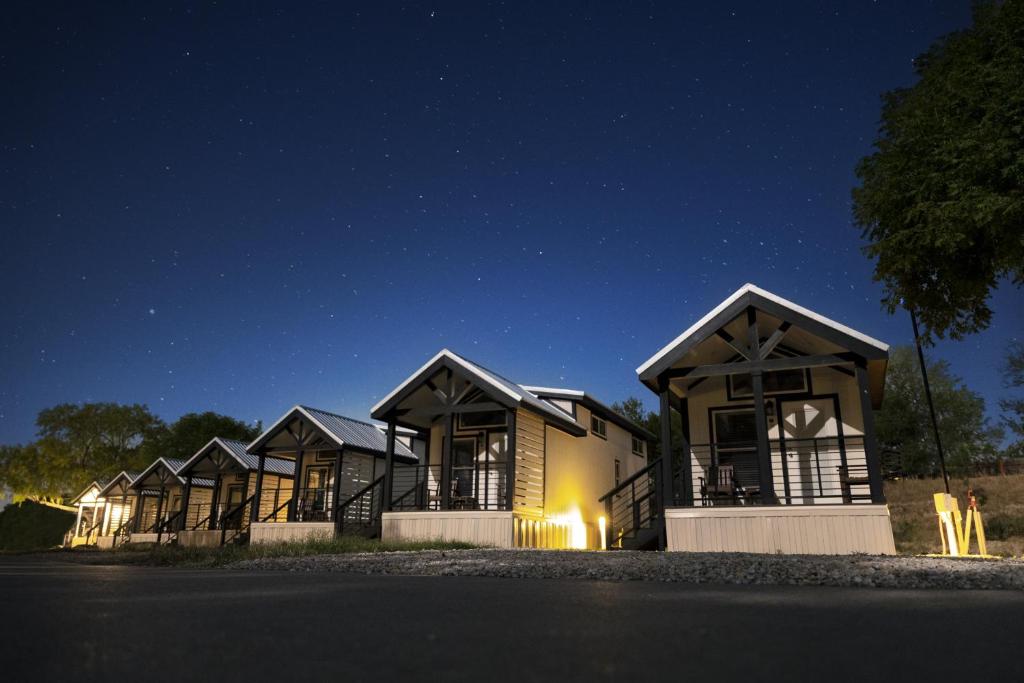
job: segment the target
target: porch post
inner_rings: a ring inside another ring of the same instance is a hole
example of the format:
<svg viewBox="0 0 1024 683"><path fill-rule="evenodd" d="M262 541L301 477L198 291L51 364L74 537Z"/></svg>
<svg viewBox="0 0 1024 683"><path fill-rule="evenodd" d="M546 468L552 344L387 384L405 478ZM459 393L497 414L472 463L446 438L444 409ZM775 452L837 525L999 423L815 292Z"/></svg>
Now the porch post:
<svg viewBox="0 0 1024 683"><path fill-rule="evenodd" d="M78 537L81 530L81 525L82 513L84 505L80 500L77 506L77 515L75 528L73 536Z"/></svg>
<svg viewBox="0 0 1024 683"><path fill-rule="evenodd" d="M855 372L857 380L863 424L863 437L870 492L872 502L882 504L886 502L884 494L881 473L881 463L875 433L873 410L870 397L866 365L865 361L859 358L855 364Z"/></svg>
<svg viewBox="0 0 1024 683"><path fill-rule="evenodd" d="M218 521L217 516L217 509L219 504L219 500L222 480L222 476L220 472L218 472L214 481L214 486L211 498L211 507L208 525L208 530L215 530Z"/></svg>
<svg viewBox="0 0 1024 683"><path fill-rule="evenodd" d="M295 469L295 474L293 482L293 492L292 497L289 503L287 521L292 522L296 521L298 508L298 499L301 494L302 484L302 469L304 454L302 448L298 448L296 452Z"/></svg>
<svg viewBox="0 0 1024 683"><path fill-rule="evenodd" d="M250 522L259 522L260 505L262 493L264 469L265 469L265 453L261 450L258 457L258 466L255 485L254 498L253 503L251 507Z"/></svg>
<svg viewBox="0 0 1024 683"><path fill-rule="evenodd" d="M393 481L394 457L396 434L396 422L393 415L387 422L385 459L385 468L383 486L383 492L382 511L391 511L392 507L393 491Z"/></svg>
<svg viewBox="0 0 1024 683"><path fill-rule="evenodd" d="M514 507L515 486L516 468L515 469L517 448L516 443L517 417L516 410L506 410L507 437L506 435L506 510L513 511Z"/></svg>
<svg viewBox="0 0 1024 683"><path fill-rule="evenodd" d="M140 488L136 493L135 497L136 503L136 507L131 531L138 533L140 532L140 528L145 499L143 493L143 489Z"/></svg>
<svg viewBox="0 0 1024 683"><path fill-rule="evenodd" d="M758 370L751 373L752 383L759 469L760 499L761 504L774 504L778 502L775 494L772 469L771 454L768 436L767 419L764 400L762 371Z"/></svg>
<svg viewBox="0 0 1024 683"><path fill-rule="evenodd" d="M127 523L125 519L128 495L127 485L124 489L122 497L122 505L121 510L119 515L118 528L118 532L120 532L122 527Z"/></svg>
<svg viewBox="0 0 1024 683"><path fill-rule="evenodd" d="M161 483L157 507L155 524L157 529L157 544L160 545L162 534L161 517L163 512L163 504L166 487L164 483Z"/></svg>
<svg viewBox="0 0 1024 683"><path fill-rule="evenodd" d="M680 415L682 428L681 432L682 460L680 464L681 481L680 486L682 487L680 504L691 508L694 503L693 497L692 474L692 457L689 439L689 427L688 400L682 399L677 407Z"/></svg>
<svg viewBox="0 0 1024 683"><path fill-rule="evenodd" d="M178 526L180 532L186 530L188 512L190 501L193 476L191 473L186 476L186 481L182 497L182 507L181 518Z"/></svg>
<svg viewBox="0 0 1024 683"><path fill-rule="evenodd" d="M341 474L342 466L342 451L344 450L339 448L336 453L334 467L334 473L332 487L331 519L335 524L335 533L340 532L341 528L339 511L340 499Z"/></svg>
<svg viewBox="0 0 1024 683"><path fill-rule="evenodd" d="M660 379L659 383L660 393L660 450L661 464L658 476L660 492L661 508L658 512L659 518L659 550L667 549L667 525L665 515L665 509L673 504L674 491L673 482L671 423L671 399L668 379ZM607 524L612 524L610 517Z"/></svg>
<svg viewBox="0 0 1024 683"><path fill-rule="evenodd" d="M755 370L751 372L759 469L760 499L761 504L774 504L778 502L775 494L772 470L771 454L768 436L767 418L765 408L763 386L763 370ZM761 352L756 309L751 306L746 309L746 315L748 327L748 345L751 358L756 359L761 359Z"/></svg>
<svg viewBox="0 0 1024 683"><path fill-rule="evenodd" d="M454 413L449 413L445 418L445 427L444 442L442 451L441 474L441 509L446 510L450 509L451 496L451 467L453 456Z"/></svg>

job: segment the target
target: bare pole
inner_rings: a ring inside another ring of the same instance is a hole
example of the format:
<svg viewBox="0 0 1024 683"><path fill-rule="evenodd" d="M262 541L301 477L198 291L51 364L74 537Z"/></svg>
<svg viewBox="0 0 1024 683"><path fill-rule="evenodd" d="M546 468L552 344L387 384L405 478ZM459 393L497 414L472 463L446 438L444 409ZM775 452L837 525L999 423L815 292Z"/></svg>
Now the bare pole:
<svg viewBox="0 0 1024 683"><path fill-rule="evenodd" d="M909 309L920 367L923 380L923 384L928 405L942 474L946 493L950 493L949 479L946 468L945 459L938 426L933 400L927 373L925 359L920 338L916 315L913 309Z"/></svg>

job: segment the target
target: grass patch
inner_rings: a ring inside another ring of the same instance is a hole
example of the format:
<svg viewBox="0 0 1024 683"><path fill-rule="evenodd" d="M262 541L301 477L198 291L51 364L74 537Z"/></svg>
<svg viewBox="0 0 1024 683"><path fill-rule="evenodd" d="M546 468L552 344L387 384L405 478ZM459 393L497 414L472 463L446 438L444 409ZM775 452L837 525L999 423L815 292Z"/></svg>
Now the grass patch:
<svg viewBox="0 0 1024 683"><path fill-rule="evenodd" d="M10 504L0 511L0 552L21 552L46 549L60 545L63 541L64 535L75 524L76 514L71 512L28 500Z"/></svg>
<svg viewBox="0 0 1024 683"><path fill-rule="evenodd" d="M407 551L469 549L480 547L468 543L435 541L411 542L384 542L359 536L339 536L341 537L255 545L229 545L222 547L186 547L174 545L129 544L112 551L100 553L96 561L108 560L113 563L138 564L160 566L204 567L218 567L244 560L267 558L357 553L377 553Z"/></svg>
<svg viewBox="0 0 1024 683"><path fill-rule="evenodd" d="M1024 475L985 476L950 480L951 493L958 498L961 511L966 510L968 488L972 488L979 502L990 553L1010 557L1024 555ZM898 481L885 482L885 493L890 510L897 551L906 554L941 553L941 545L932 494L945 490L941 479L906 479ZM972 542L972 551L977 549Z"/></svg>

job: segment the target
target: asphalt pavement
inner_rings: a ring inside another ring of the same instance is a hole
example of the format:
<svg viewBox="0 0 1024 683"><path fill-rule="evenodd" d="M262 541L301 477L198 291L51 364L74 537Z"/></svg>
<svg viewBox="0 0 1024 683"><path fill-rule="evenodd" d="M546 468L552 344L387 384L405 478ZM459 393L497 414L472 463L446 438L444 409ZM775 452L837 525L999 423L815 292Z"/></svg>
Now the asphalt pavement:
<svg viewBox="0 0 1024 683"><path fill-rule="evenodd" d="M1024 614L1024 593L1004 591L926 591L813 587L721 586L657 583L457 577L362 576L348 574L99 566L7 556L0 563L0 680L15 681L57 676L71 680L180 681L390 681L399 679L440 681L621 680L725 681L866 680L1021 680L1024 676L1020 640Z"/></svg>

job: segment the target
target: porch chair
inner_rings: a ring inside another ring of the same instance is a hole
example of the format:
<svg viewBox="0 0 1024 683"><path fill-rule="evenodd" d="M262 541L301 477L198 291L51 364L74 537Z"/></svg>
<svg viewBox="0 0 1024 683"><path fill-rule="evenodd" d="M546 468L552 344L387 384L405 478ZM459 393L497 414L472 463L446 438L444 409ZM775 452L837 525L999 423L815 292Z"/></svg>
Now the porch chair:
<svg viewBox="0 0 1024 683"><path fill-rule="evenodd" d="M733 464L724 464L711 467L711 481L707 481L704 477L699 477L702 506L713 505L716 499L732 499L736 498L738 491L735 479Z"/></svg>
<svg viewBox="0 0 1024 683"><path fill-rule="evenodd" d="M838 469L843 501L845 503L852 503L854 496L852 492L852 486L870 486L870 481L866 465L862 466L839 465ZM864 495L858 494L857 498L864 498Z"/></svg>

